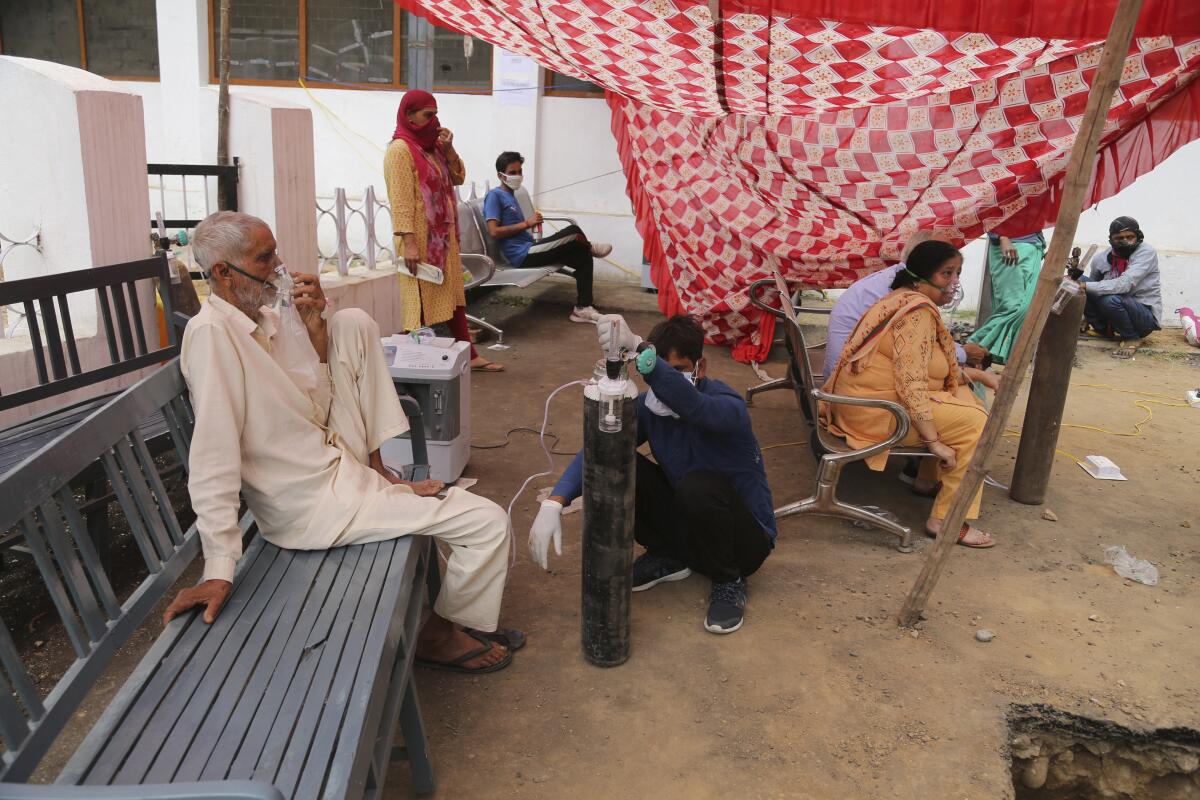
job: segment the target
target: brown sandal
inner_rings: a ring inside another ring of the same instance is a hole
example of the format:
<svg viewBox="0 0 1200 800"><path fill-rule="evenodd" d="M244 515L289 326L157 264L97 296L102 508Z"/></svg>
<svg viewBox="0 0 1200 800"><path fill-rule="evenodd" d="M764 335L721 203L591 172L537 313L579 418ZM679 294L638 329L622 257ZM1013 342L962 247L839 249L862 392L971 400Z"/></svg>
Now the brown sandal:
<svg viewBox="0 0 1200 800"><path fill-rule="evenodd" d="M961 529L956 544L973 549L989 549L996 545L995 539L991 539L991 535L972 526L968 523L964 522ZM987 543L969 543L964 540L972 529L983 535L988 537ZM926 526L925 533L930 538L937 538L937 533L930 530Z"/></svg>

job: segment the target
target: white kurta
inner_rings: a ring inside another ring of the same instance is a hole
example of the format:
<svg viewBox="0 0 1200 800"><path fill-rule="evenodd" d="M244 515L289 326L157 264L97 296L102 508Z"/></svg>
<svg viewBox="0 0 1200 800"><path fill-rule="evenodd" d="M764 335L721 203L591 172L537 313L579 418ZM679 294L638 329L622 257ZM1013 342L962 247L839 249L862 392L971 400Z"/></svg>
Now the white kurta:
<svg viewBox="0 0 1200 800"><path fill-rule="evenodd" d="M357 309L340 310L329 322L329 365L321 364L309 345L317 386L305 391L288 374L280 347L276 344L278 317L265 312L257 323L220 298L213 295L185 329L180 366L189 387L196 420L189 460L189 490L205 557L204 579L231 580L242 551L238 524L239 491L245 498L265 539L283 548L317 549L413 534L434 536L451 544L451 553L436 610L449 619L484 630L495 630L507 568L507 516L495 503L459 489L450 489L445 500L418 497L407 487L390 483L365 463L382 442L409 429L384 362L378 328L368 315Z"/></svg>

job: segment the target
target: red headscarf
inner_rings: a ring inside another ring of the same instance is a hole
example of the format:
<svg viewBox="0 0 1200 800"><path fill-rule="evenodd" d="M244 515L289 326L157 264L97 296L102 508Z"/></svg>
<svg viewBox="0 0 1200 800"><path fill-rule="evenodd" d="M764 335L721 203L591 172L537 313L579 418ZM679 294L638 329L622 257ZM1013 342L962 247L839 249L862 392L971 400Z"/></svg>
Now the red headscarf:
<svg viewBox="0 0 1200 800"><path fill-rule="evenodd" d="M450 238L454 232L454 202L448 164L438 141L440 122L435 114L425 125L418 127L409 121L408 113L436 107L436 99L428 92L421 90L410 90L403 95L397 114L397 124L393 138L402 140L409 146L418 176L418 181L428 220L427 262L443 268Z"/></svg>
<svg viewBox="0 0 1200 800"><path fill-rule="evenodd" d="M397 124L392 140L401 139L426 151L433 151L436 145L440 122L435 114L426 125L418 127L409 121L407 114L429 108L436 109L437 103L432 94L423 90L410 90L403 95L397 114Z"/></svg>

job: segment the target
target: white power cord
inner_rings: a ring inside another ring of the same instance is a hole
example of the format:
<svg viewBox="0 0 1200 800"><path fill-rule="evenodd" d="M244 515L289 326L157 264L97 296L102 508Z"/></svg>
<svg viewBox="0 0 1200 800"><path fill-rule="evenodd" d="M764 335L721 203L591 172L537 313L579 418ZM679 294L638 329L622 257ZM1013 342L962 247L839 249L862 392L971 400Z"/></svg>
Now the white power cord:
<svg viewBox="0 0 1200 800"><path fill-rule="evenodd" d="M543 420L539 434L539 439L548 462L548 470L530 475L523 483L508 505L507 512L509 523L510 549L510 568L515 565L516 555L516 547L511 514L516 502L528 486L534 479L555 474L556 467L551 449L547 446L545 437L549 414L550 403L559 392L574 385L587 385L589 381L581 380L575 380L561 386L552 391L545 402Z"/></svg>

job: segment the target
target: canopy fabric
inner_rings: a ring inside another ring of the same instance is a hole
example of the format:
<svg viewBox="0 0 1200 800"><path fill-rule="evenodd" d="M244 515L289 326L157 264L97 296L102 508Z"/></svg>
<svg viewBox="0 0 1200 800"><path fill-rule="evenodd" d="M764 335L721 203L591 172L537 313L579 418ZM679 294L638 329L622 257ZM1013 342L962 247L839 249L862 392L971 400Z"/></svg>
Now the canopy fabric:
<svg viewBox="0 0 1200 800"><path fill-rule="evenodd" d="M895 259L908 235L922 227L948 227L963 241L1003 223L1036 231L1054 220L1061 181L1116 0L1081 0L1073 4L1015 0L993 3L940 0L724 0L715 21L708 2L672 0L397 0L402 6L567 74L607 88L613 125L641 233L646 241L664 312L697 313L714 342L732 344L736 358L757 361L768 351L774 321L747 308L746 287L776 262L787 277L818 287L841 287ZM1200 133L1200 1L1148 0L1108 118L1091 201L1110 196Z"/></svg>
<svg viewBox="0 0 1200 800"><path fill-rule="evenodd" d="M1053 224L1058 208L1059 191L1098 55L1098 47L1039 68L941 95L879 107L840 111L806 118L731 116L707 119L653 108L609 94L613 125L641 233L646 240L664 313L693 313L704 321L712 342L734 345L735 359L763 360L771 342L774 319L748 306L746 288L777 265L788 279L821 288L842 287L898 258L906 239L918 229L947 228L960 243L1006 222L1005 233L1029 233ZM1200 133L1200 41L1141 40L1129 59L1106 126L1088 204L1115 194Z"/></svg>

